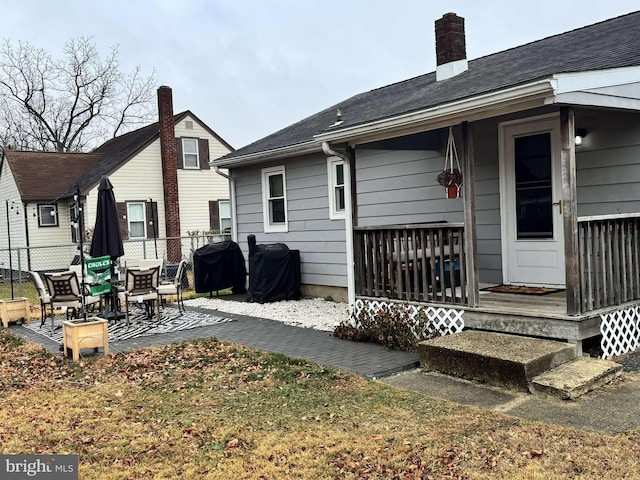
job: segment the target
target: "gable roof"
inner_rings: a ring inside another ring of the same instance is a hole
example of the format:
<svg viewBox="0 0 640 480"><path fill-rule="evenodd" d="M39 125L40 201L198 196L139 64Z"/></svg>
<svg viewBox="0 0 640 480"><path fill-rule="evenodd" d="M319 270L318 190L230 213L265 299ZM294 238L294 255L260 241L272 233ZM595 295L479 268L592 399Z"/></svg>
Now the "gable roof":
<svg viewBox="0 0 640 480"><path fill-rule="evenodd" d="M559 74L640 66L640 11L628 14L473 60L468 62L468 70L447 80L436 82L435 72L430 73L356 95L214 161L217 165L232 165L271 151L276 155L287 147L297 146L301 149L318 150L321 143L313 137L328 132L339 132L361 125L422 111L527 84ZM338 126L331 128L336 119L336 110L340 108L343 122Z"/></svg>
<svg viewBox="0 0 640 480"><path fill-rule="evenodd" d="M89 154L46 152L30 152L6 150L6 157L18 185L21 197L25 201L51 201L72 197L75 192L75 185L78 184L83 195L99 184L102 176L111 174L159 137L159 121L149 125L108 140ZM174 123L178 123L186 117L191 117L230 150L234 149L191 112L188 110L174 115Z"/></svg>
<svg viewBox="0 0 640 480"><path fill-rule="evenodd" d="M22 200L26 202L55 202L60 198L65 197L67 192L73 190L79 176L95 167L100 163L101 155L75 153L31 152L11 150L5 150L5 158L11 170Z"/></svg>

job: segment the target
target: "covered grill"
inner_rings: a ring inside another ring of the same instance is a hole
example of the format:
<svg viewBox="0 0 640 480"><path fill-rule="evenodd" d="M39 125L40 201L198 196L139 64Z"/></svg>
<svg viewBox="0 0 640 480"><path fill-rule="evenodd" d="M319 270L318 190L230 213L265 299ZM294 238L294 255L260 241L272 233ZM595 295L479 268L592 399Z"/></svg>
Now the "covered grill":
<svg viewBox="0 0 640 480"><path fill-rule="evenodd" d="M217 291L232 288L234 293L244 293L246 289L246 271L245 260L239 245L233 241L229 240L203 246L195 251L193 259L195 289L197 293L203 293Z"/></svg>
<svg viewBox="0 0 640 480"><path fill-rule="evenodd" d="M291 250L283 243L257 245L255 235L248 235L249 251L249 278L248 301L261 303L295 299L300 298L301 276L299 250Z"/></svg>

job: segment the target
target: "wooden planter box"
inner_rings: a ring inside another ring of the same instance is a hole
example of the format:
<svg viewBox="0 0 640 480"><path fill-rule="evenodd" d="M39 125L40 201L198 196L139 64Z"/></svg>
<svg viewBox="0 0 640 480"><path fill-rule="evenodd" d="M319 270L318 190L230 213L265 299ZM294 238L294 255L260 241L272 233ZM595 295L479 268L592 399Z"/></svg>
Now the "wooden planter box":
<svg viewBox="0 0 640 480"><path fill-rule="evenodd" d="M29 299L25 297L20 297L12 299L4 299L0 300L0 317L4 328L8 328L9 322L20 320L24 320L28 323L30 323L29 305Z"/></svg>
<svg viewBox="0 0 640 480"><path fill-rule="evenodd" d="M86 320L80 319L72 320L63 322L63 346L65 354L69 355L68 350L71 348L74 362L79 359L80 350L93 348L95 352L100 346L104 351L104 355L108 355L108 325L107 320L96 317L91 317Z"/></svg>

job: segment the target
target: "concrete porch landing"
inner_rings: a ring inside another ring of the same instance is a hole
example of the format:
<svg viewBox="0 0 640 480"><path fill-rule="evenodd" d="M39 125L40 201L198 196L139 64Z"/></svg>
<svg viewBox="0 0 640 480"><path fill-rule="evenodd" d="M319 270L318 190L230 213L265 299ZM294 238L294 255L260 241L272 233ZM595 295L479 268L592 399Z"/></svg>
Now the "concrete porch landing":
<svg viewBox="0 0 640 480"><path fill-rule="evenodd" d="M551 395L567 399L571 399L611 381L622 373L622 366L606 360L576 358L575 346L562 342L498 333L468 330L457 334L449 335L421 342L418 349L421 366L426 369L461 378L480 381L495 386Z"/></svg>

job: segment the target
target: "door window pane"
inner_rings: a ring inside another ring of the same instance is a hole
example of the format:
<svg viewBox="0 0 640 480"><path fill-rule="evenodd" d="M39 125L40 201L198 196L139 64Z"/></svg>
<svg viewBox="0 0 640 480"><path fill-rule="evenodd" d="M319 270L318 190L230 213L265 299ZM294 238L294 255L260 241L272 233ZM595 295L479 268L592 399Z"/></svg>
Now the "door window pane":
<svg viewBox="0 0 640 480"><path fill-rule="evenodd" d="M552 197L552 176L551 137L549 133L514 138L515 156L515 179L517 226L517 239L536 239L553 238Z"/></svg>

